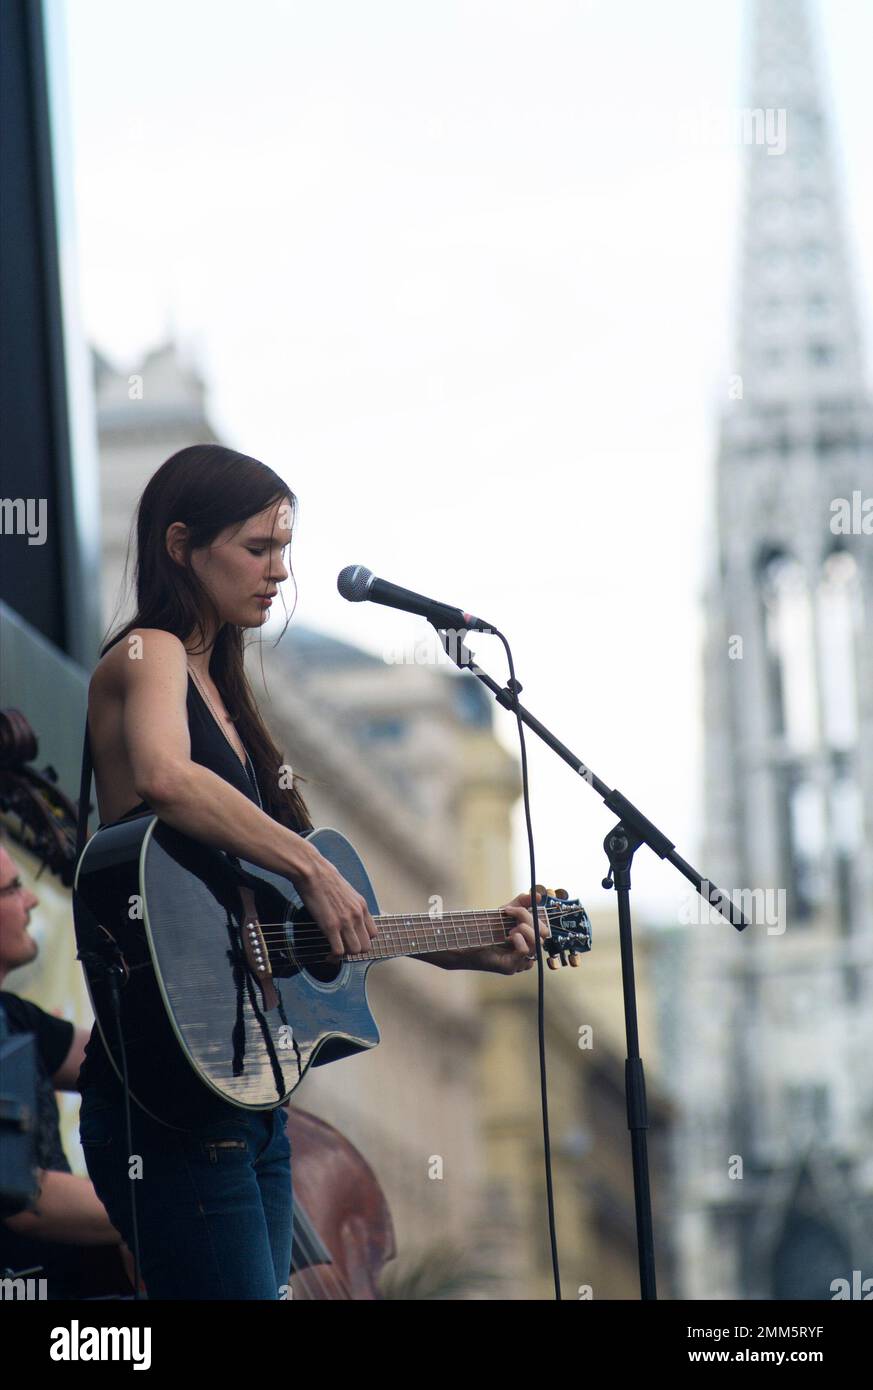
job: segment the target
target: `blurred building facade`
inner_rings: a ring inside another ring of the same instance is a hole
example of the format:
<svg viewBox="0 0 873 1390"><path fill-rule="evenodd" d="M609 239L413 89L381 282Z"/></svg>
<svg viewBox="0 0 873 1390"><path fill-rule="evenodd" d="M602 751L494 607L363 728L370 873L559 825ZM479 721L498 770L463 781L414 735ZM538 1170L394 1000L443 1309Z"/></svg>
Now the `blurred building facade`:
<svg viewBox="0 0 873 1390"><path fill-rule="evenodd" d="M193 442L206 443L218 442L205 408L205 383L191 364L182 361L174 342L166 341L145 355L135 372L119 372L98 352L92 349L92 359L100 457L101 571L100 580L103 632L131 599L132 575L126 574L127 555L136 553L132 529L138 496L159 463Z"/></svg>
<svg viewBox="0 0 873 1390"><path fill-rule="evenodd" d="M810 8L804 0L755 0L750 109L787 117L784 153L758 143L748 145L735 375L721 425L717 470L718 539L710 592L705 669L707 847L702 860L719 885L740 894L758 922L741 934L718 919L689 926L680 1078L685 1116L676 1164L684 1208L678 1233L683 1296L693 1298L832 1298L831 1281L873 1271L873 994L873 755L873 414L865 385L853 278Z"/></svg>

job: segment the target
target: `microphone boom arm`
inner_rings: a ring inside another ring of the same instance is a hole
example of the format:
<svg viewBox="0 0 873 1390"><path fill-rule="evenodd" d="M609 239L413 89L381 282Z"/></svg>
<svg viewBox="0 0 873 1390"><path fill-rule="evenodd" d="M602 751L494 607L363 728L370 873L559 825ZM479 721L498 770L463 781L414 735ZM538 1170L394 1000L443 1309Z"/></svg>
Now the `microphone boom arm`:
<svg viewBox="0 0 873 1390"><path fill-rule="evenodd" d="M744 930L751 923L729 896L705 878L676 852L674 843L617 789L611 789L539 720L519 702L518 711L522 721L600 795L605 805L619 817L622 824L640 844L646 844L659 857L668 861L690 882L708 905L713 907L738 930ZM498 703L510 712L514 712L513 687L519 695L523 686L510 678L506 687L501 687L477 663L474 655L465 644L466 628L443 629L431 618L432 623L448 656L462 671L469 670L493 693ZM605 880L603 884L611 886L611 880Z"/></svg>

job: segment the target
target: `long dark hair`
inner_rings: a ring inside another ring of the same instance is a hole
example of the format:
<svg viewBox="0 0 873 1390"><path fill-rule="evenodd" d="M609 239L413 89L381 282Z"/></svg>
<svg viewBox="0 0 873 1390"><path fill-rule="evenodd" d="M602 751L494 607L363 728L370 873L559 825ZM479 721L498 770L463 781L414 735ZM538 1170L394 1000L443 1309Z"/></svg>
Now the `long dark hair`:
<svg viewBox="0 0 873 1390"><path fill-rule="evenodd" d="M208 668L254 765L265 812L287 827L302 833L314 828L305 803L295 786L280 786L279 770L287 765L260 715L244 666L243 628L222 621L213 601L190 564L190 549L208 546L227 527L238 525L271 506L284 501L290 507L291 529L297 512L297 499L277 473L260 461L215 443L185 447L166 460L150 479L141 496L137 510L136 613L119 631L105 640L100 657L132 630L139 627L167 630L184 641L195 632L204 651L208 625L217 630ZM173 522L183 522L189 529L188 565L177 565L166 549L166 531Z"/></svg>

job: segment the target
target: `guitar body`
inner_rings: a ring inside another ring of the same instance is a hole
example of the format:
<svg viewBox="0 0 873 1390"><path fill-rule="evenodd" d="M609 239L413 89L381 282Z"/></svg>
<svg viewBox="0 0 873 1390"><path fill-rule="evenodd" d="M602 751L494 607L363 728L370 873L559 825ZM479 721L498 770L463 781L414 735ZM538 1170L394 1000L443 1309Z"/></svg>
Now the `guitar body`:
<svg viewBox="0 0 873 1390"><path fill-rule="evenodd" d="M78 863L75 881L78 945L100 1034L120 1080L122 1066L110 986L101 963L114 957L124 971L119 993L130 1092L139 1105L164 1123L189 1125L214 1117L217 1101L251 1110L270 1110L290 1097L310 1067L374 1047L380 1034L368 1005L365 978L372 961L319 962L330 949L289 879L196 842L149 813L99 830L88 843ZM315 829L306 836L365 899L374 918L379 908L365 867L348 839L333 829Z"/></svg>

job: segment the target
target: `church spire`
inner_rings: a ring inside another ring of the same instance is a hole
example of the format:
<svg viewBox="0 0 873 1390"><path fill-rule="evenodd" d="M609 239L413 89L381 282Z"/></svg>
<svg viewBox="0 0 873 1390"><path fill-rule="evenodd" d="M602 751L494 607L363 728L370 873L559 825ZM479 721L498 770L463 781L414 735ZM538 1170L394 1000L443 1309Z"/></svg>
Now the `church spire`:
<svg viewBox="0 0 873 1390"><path fill-rule="evenodd" d="M738 368L747 405L775 405L808 401L822 404L864 396L861 343L827 110L818 65L818 52L808 0L756 0L752 8L753 38L748 90L751 105L743 112L746 166L738 335Z"/></svg>
<svg viewBox="0 0 873 1390"><path fill-rule="evenodd" d="M873 537L864 526L873 492L873 429L836 168L808 0L752 0L752 51L744 117L747 148L735 371L721 425L717 472L717 552L713 557L706 611L705 712L707 870L728 892L753 895L755 925L739 939L730 929L699 928L688 934L682 1036L688 1042L678 1065L685 1117L678 1159L689 1194L680 1241L686 1298L827 1298L840 1260L852 1270L863 1257L864 1236L852 1212L873 1208L868 1129L873 1100L873 1075L865 1059L873 1050L873 868L868 847L873 837ZM810 1211L795 1191L798 1157L810 1148L833 1198L830 1209ZM746 1163L747 1182L725 1180L728 1161ZM851 524L837 526L841 505Z"/></svg>

